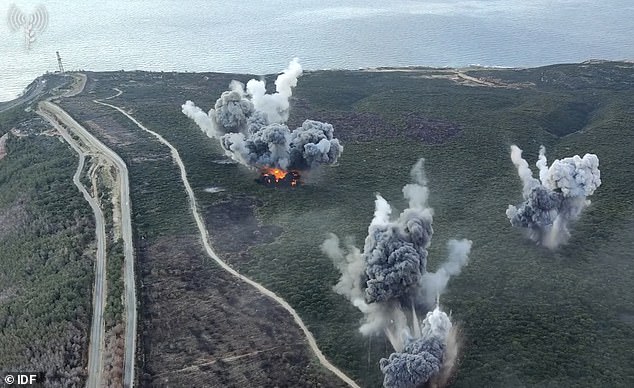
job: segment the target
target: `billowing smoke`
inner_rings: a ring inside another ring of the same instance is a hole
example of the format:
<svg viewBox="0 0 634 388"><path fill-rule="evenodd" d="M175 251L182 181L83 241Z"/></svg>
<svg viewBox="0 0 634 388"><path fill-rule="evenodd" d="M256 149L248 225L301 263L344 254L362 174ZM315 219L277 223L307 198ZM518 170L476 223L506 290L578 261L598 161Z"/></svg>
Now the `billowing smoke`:
<svg viewBox="0 0 634 388"><path fill-rule="evenodd" d="M450 277L458 274L467 263L471 245L469 240L450 240L449 245L449 259L434 273L427 272L426 267L429 247L433 233L432 223L434 211L426 204L429 194L423 169L424 160L420 159L413 167L411 173L413 182L403 187L403 194L410 204L396 219L391 219L392 207L381 195L376 196L374 217L369 226L363 252L348 240L342 245L338 237L332 233L322 245L322 251L332 258L341 275L339 281L334 287L334 291L349 299L364 315L364 320L360 328L361 334L368 335L384 332L397 353L381 363L381 369L386 374L385 386L406 386L390 382L415 380L418 385L427 381L441 370L452 370L451 366L443 366L443 359L455 362L455 357L443 357L447 342L447 331L451 330L451 323L445 313L440 311L436 301L436 309L425 319L422 330L418 323L417 310L427 310L432 307L434 299L444 292ZM446 322L439 318L445 316Z"/></svg>
<svg viewBox="0 0 634 388"><path fill-rule="evenodd" d="M405 339L403 348L380 360L380 368L384 375L384 388L415 388L426 382L434 381L434 386L445 386L450 378L455 361L453 355L457 354L457 331L453 326L448 315L437 306L433 311L428 312L422 327L414 326L411 330L404 333Z"/></svg>
<svg viewBox="0 0 634 388"><path fill-rule="evenodd" d="M307 120L298 128L291 131L285 123L289 116L289 100L302 72L300 64L294 59L275 82L277 92L267 95L265 81L251 79L246 86L237 81L232 81L229 90L222 93L212 110L206 113L191 101L187 101L182 107L182 112L195 121L202 131L210 137L219 139L220 143L227 155L238 162L250 167L260 168L265 167L287 170L306 170L320 165L336 163L343 150L339 140L335 138L332 125L317 121Z"/></svg>
<svg viewBox="0 0 634 388"><path fill-rule="evenodd" d="M555 161L548 167L544 146L540 148L539 157L536 165L539 170L539 180L534 178L527 162L522 157L522 150L513 144L511 148L511 158L523 183L523 196L525 201L517 206L509 205L506 214L513 226L525 228L532 239L551 249L567 242L570 236L569 227L570 223L578 219L584 208L591 203L587 198L601 185L598 157L593 154L587 154L582 158L577 155L573 157Z"/></svg>

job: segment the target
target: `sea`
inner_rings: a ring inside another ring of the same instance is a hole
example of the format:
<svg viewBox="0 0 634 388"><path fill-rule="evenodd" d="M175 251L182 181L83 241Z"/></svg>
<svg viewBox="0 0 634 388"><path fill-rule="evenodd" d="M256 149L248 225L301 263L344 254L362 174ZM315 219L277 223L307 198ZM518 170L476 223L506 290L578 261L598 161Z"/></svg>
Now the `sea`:
<svg viewBox="0 0 634 388"><path fill-rule="evenodd" d="M558 63L580 62L593 59L634 60L634 0L424 0L418 1L336 0L236 0L230 1L208 0L0 0L0 101L15 99L36 76L58 70L57 50L66 70L138 70L190 72L211 71L265 74L282 71L292 58L297 56L305 69L353 69L392 66L464 67L471 65L510 67L529 67ZM34 23L27 41L24 21L32 19Z"/></svg>

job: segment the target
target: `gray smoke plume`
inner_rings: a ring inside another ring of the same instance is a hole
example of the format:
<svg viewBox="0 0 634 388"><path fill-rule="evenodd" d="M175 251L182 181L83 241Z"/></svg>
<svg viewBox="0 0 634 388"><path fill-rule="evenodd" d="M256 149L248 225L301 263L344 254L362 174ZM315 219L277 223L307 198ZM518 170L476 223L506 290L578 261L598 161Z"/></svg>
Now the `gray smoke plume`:
<svg viewBox="0 0 634 388"><path fill-rule="evenodd" d="M430 244L433 231L432 224L433 210L427 206L428 191L423 170L424 159L420 159L412 169L411 173L414 183L406 185L403 189L403 196L409 200L409 208L404 210L397 220L391 221L390 216L392 209L388 202L381 196L377 194L374 217L370 224L365 242L362 259L364 263L365 273L365 301L369 303L399 300L408 304L410 297L419 287L422 276L425 271L428 253L426 249Z"/></svg>
<svg viewBox="0 0 634 388"><path fill-rule="evenodd" d="M428 306L433 303L434 297L443 294L451 277L459 275L463 267L467 265L472 242L468 240L462 240L451 240L447 242L448 252L448 258L435 273L427 272L423 275L422 280L423 292L421 296L425 301Z"/></svg>
<svg viewBox="0 0 634 388"><path fill-rule="evenodd" d="M523 196L525 201L517 206L509 205L506 214L513 226L521 227L527 229L529 233L529 237L547 247L553 249L566 242L570 236L568 227L571 222L577 220L584 208L591 203L586 198L594 193L601 183L598 157L593 154L587 154L582 158L577 155L573 157L554 161L552 165L548 167L544 146L540 148L539 157L536 165L539 170L539 180L534 178L527 162L522 157L522 150L513 144L511 148L511 158L523 183Z"/></svg>
<svg viewBox="0 0 634 388"><path fill-rule="evenodd" d="M444 291L450 277L459 274L462 267L467 264L472 241L466 240L450 240L449 245L449 260L443 264L435 274L426 272L428 250L433 233L433 210L426 204L429 194L423 168L424 159L420 159L411 170L412 182L403 187L403 194L410 204L394 221L390 219L392 209L389 203L381 196L377 194L374 216L368 228L368 234L362 251L348 242L342 248L338 236L332 235L322 244L322 251L332 259L342 275L334 290L347 298L365 314L365 321L360 329L362 333L369 334L384 330L389 322L398 322L393 317L402 306L409 306L413 303L428 308L433 305L433 300Z"/></svg>
<svg viewBox="0 0 634 388"><path fill-rule="evenodd" d="M426 381L440 370L446 371L453 368L442 366L447 334L435 335L442 330L451 330L451 324L446 315L437 308L425 320L421 330L415 309L427 309L433 306L433 299L438 297L445 289L450 277L459 274L463 266L467 264L472 241L466 240L450 240L449 245L449 260L442 265L436 273L426 272L428 249L433 233L432 223L433 211L427 204L429 194L423 168L424 159L420 159L413 167L411 173L413 182L403 187L403 194L410 204L395 220L391 219L392 208L384 198L377 194L374 216L369 226L363 251L354 246L349 239L342 245L338 237L332 233L320 248L331 259L342 274L334 288L335 292L348 298L364 315L364 320L359 330L362 334L367 335L384 332L395 350L400 353L383 362L381 367L386 375L386 386L400 386L389 385L392 378L399 380L400 373L413 373L405 379L420 382ZM456 360L454 356L446 358L453 364ZM411 307L411 313L404 312ZM413 340L423 338L423 342ZM400 368L410 368L404 372Z"/></svg>
<svg viewBox="0 0 634 388"><path fill-rule="evenodd" d="M187 101L182 107L182 112L195 121L202 131L210 137L219 139L220 143L227 155L238 162L250 167L270 167L294 170L305 170L324 164L335 164L344 149L338 139L334 138L334 130L332 125L307 119L300 127L291 131L285 124L289 115L289 100L302 72L300 64L295 58L283 73L278 76L275 82L277 92L267 95L265 82L261 80L249 80L245 89L243 84L237 81L231 81L230 90L223 92L213 108L207 114L191 101Z"/></svg>
<svg viewBox="0 0 634 388"><path fill-rule="evenodd" d="M444 386L447 382L450 373L441 373L441 371L454 369L455 358L450 355L457 353L457 349L447 349L456 346L457 342L451 337L455 337L456 333L449 317L437 307L432 311L428 312L421 328L415 327L402 334L405 338L404 346L386 358L380 359L380 368L384 376L384 388L415 388L433 379L437 386Z"/></svg>

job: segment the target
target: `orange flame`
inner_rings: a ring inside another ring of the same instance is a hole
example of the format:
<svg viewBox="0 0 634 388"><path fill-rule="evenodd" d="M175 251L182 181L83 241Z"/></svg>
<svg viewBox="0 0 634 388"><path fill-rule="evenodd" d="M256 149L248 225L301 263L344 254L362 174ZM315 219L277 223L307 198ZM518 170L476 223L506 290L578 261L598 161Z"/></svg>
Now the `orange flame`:
<svg viewBox="0 0 634 388"><path fill-rule="evenodd" d="M263 181L268 184L287 184L292 187L296 187L299 183L300 177L299 173L295 171L287 171L280 168L263 167L261 170L261 176Z"/></svg>
<svg viewBox="0 0 634 388"><path fill-rule="evenodd" d="M276 183L283 179L285 178L288 173L287 171L277 168L269 168L267 167L263 169L262 173L265 175L272 175L275 179Z"/></svg>

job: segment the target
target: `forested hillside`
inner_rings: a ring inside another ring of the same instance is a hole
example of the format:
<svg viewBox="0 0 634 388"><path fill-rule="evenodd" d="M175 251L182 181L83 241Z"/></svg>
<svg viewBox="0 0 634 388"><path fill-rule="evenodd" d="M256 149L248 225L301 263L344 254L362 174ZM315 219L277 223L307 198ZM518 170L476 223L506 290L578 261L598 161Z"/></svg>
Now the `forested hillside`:
<svg viewBox="0 0 634 388"><path fill-rule="evenodd" d="M14 110L0 116L0 134L7 133L6 156L0 160L0 350L0 373L11 371L27 371L46 372L48 386L83 386L85 382L84 368L87 362L88 334L92 287L94 223L89 207L71 180L77 166L77 155L57 137L43 134L48 128L35 114Z"/></svg>

